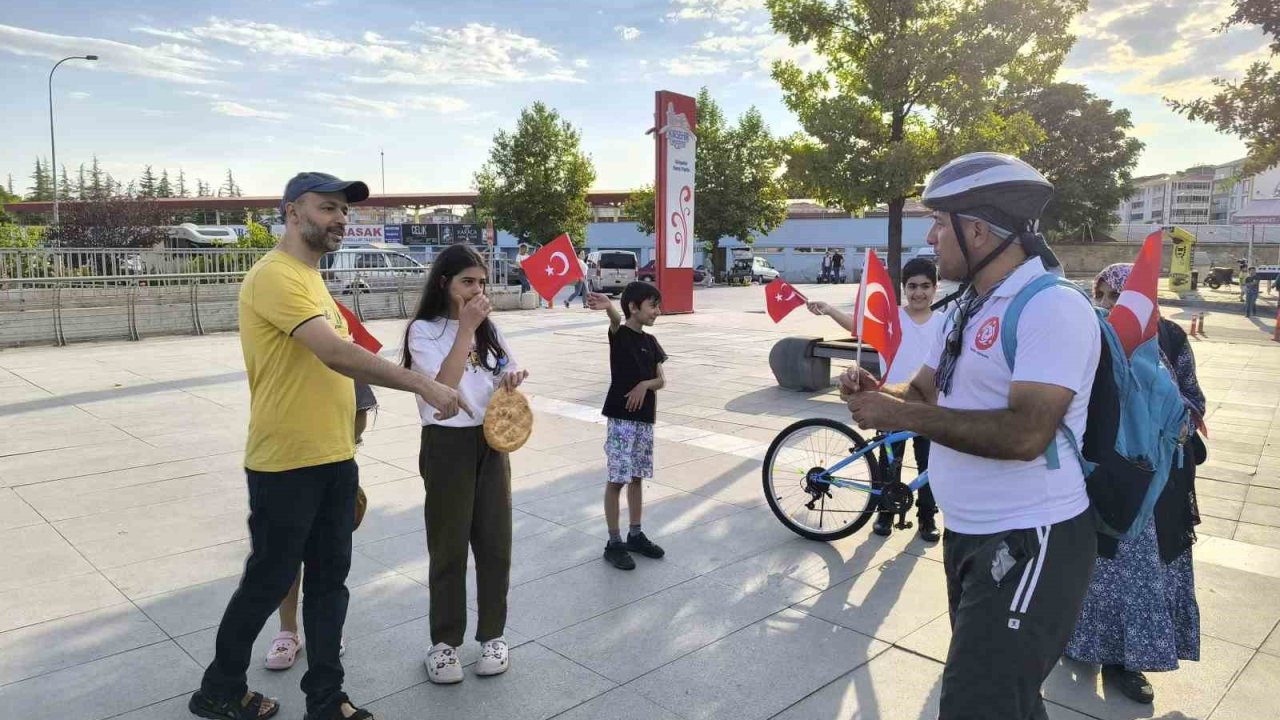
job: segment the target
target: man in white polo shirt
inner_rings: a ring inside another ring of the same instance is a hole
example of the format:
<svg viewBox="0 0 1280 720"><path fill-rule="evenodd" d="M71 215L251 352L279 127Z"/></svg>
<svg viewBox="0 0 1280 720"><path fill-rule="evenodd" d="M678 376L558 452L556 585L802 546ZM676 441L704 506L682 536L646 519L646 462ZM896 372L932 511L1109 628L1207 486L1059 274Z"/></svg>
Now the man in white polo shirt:
<svg viewBox="0 0 1280 720"><path fill-rule="evenodd" d="M1060 425L1083 439L1092 384L1101 349L1097 319L1085 296L1068 288L1052 287L1035 295L1026 305L1016 327L1002 327L1005 310L1020 289L1058 264L1035 225L1052 193L1052 185L1030 166L1006 154L977 153L954 159L932 176L922 199L936 220L928 239L936 248L942 277L972 283L942 327L930 356L909 384L876 389L870 374L852 367L841 379L842 392L861 427L910 429L931 439L930 480L947 525L943 540L952 636L942 687L940 720L1027 720L1048 718L1039 689L1068 643L1090 580L1096 553L1095 526L1080 464ZM1012 370L1003 355L1001 337L1016 332L1017 346ZM1056 443L1058 463L1045 458L1049 443Z"/></svg>

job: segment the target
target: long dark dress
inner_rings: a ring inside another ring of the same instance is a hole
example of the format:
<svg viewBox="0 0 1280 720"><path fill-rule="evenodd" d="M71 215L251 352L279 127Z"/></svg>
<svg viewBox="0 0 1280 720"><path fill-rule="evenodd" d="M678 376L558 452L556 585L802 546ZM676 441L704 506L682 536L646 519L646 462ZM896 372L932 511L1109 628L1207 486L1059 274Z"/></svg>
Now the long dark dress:
<svg viewBox="0 0 1280 720"><path fill-rule="evenodd" d="M1151 522L1138 538L1106 548L1100 542L1100 557L1074 633L1064 653L1074 660L1097 664L1122 665L1129 671L1165 671L1177 669L1179 660L1199 660L1200 623L1190 545L1195 539L1192 527L1197 520L1194 496L1195 455L1188 447L1182 469L1174 469ZM1196 378L1194 357L1182 331L1172 322L1162 319L1161 349L1176 378L1185 402L1196 417L1204 416L1205 400Z"/></svg>

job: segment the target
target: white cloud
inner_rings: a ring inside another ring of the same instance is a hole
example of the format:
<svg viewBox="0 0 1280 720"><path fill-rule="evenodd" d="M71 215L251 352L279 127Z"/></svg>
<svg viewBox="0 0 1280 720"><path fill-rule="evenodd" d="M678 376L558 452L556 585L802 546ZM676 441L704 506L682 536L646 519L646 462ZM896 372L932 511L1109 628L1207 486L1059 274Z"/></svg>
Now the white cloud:
<svg viewBox="0 0 1280 720"><path fill-rule="evenodd" d="M188 91L182 91L182 94L187 96L208 99L221 99L221 94L213 92L198 90L190 90Z"/></svg>
<svg viewBox="0 0 1280 720"><path fill-rule="evenodd" d="M669 74L677 76L691 76L714 75L724 73L729 69L731 62L727 60L709 57L704 55L695 54L675 58L663 59L660 64Z"/></svg>
<svg viewBox="0 0 1280 720"><path fill-rule="evenodd" d="M352 125L336 123L321 123L322 126L332 129L347 132L355 132L356 128Z"/></svg>
<svg viewBox="0 0 1280 720"><path fill-rule="evenodd" d="M785 37L769 32L736 35L721 35L709 34L692 45L696 55L704 59L717 56L719 61L730 63L735 67L742 67L743 79L754 77L758 71L768 78L774 61L783 60L794 61L802 70L811 71L822 68L821 60L810 45L792 46Z"/></svg>
<svg viewBox="0 0 1280 720"><path fill-rule="evenodd" d="M282 112L256 109L233 101L214 101L210 106L214 112L233 117L238 117L277 121L288 119L290 114Z"/></svg>
<svg viewBox="0 0 1280 720"><path fill-rule="evenodd" d="M760 49L770 44L776 37L771 33L763 33L759 34L730 36L719 36L712 34L693 44L695 50L713 53L741 54Z"/></svg>
<svg viewBox="0 0 1280 720"><path fill-rule="evenodd" d="M349 95L340 95L328 93L312 92L307 97L323 104L328 108L338 113L355 117L367 117L371 115L378 115L388 118L400 117L409 111L427 111L445 114L462 111L469 107L467 103L459 98L437 95L419 96L398 100L378 100Z"/></svg>
<svg viewBox="0 0 1280 720"><path fill-rule="evenodd" d="M148 27L133 27L133 31L158 37L185 42L190 42L199 43L199 39L185 32L174 30L166 30Z"/></svg>
<svg viewBox="0 0 1280 720"><path fill-rule="evenodd" d="M624 41L631 41L637 39L642 33L638 28L630 26L619 25L614 27L614 29Z"/></svg>
<svg viewBox="0 0 1280 720"><path fill-rule="evenodd" d="M1103 79L1127 94L1189 99L1210 94L1214 89L1211 82L1214 77L1237 77L1253 60L1267 60L1266 40L1259 29L1250 27L1235 28L1223 34L1213 30L1230 12L1230 0L1195 0L1185 3L1169 4L1164 1L1107 5L1078 19L1072 28L1081 38L1058 73L1060 79L1090 83Z"/></svg>
<svg viewBox="0 0 1280 720"><path fill-rule="evenodd" d="M585 69L590 67L590 61L586 58L576 58L573 62L575 68Z"/></svg>
<svg viewBox="0 0 1280 720"><path fill-rule="evenodd" d="M740 30L746 30L751 24L745 17L764 9L764 0L672 0L671 5L676 9L666 14L665 19L673 21L692 20L715 20L721 23L731 25Z"/></svg>
<svg viewBox="0 0 1280 720"><path fill-rule="evenodd" d="M353 76L355 82L376 84L436 85L446 82L484 86L502 83L540 81L581 82L573 68L564 64L557 50L538 39L488 25L471 23L459 28L446 28L418 23L410 29L427 37L422 45L412 50L400 51L386 58L381 73Z"/></svg>
<svg viewBox="0 0 1280 720"><path fill-rule="evenodd" d="M75 91L68 93L68 97L77 100L81 100L91 97L90 93L81 91Z"/></svg>
<svg viewBox="0 0 1280 720"><path fill-rule="evenodd" d="M315 58L346 54L352 48L352 44L337 40L328 36L284 27L271 23L263 23L241 20L224 20L213 16L205 25L190 28L190 33L199 38L216 41L248 49L252 52L275 56Z"/></svg>
<svg viewBox="0 0 1280 720"><path fill-rule="evenodd" d="M100 55L100 61L80 64L98 70L116 72L187 84L209 84L217 61L213 57L194 48L168 43L148 47L99 38L53 34L14 26L0 24L0 52L8 52L20 55L38 57L53 61L69 56L89 54Z"/></svg>

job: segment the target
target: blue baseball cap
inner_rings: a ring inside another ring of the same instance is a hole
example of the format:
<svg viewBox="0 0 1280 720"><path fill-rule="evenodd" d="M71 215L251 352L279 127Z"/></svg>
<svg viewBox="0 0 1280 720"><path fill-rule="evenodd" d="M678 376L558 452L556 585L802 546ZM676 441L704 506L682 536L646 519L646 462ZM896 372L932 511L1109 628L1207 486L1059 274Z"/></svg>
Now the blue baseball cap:
<svg viewBox="0 0 1280 720"><path fill-rule="evenodd" d="M327 173L315 172L303 172L294 176L287 184L280 207L282 217L285 213L287 204L295 201L302 195L309 192L329 193L334 192L343 192L348 202L354 203L363 201L369 197L370 193L368 186L363 181L345 181Z"/></svg>

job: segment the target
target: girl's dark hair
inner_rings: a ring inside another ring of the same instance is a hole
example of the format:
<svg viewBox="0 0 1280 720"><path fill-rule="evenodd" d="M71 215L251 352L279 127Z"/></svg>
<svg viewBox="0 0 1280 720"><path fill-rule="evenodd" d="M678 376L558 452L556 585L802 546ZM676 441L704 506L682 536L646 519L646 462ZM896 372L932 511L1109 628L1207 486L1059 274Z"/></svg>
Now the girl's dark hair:
<svg viewBox="0 0 1280 720"><path fill-rule="evenodd" d="M652 300L656 303L661 303L661 294L657 287L649 283L640 281L633 281L626 286L621 295L620 301L625 319L631 316L631 305L633 304L639 307L647 300Z"/></svg>
<svg viewBox="0 0 1280 720"><path fill-rule="evenodd" d="M443 318L447 320L452 300L447 289L455 276L471 268L486 269L484 258L467 244L451 245L437 255L432 263L421 298L414 315L406 329L402 347L402 363L405 368L411 368L412 362L409 346L409 329L416 320L432 321ZM505 364L506 354L498 340L495 329L487 317L476 330L475 344L480 366L496 375Z"/></svg>
<svg viewBox="0 0 1280 720"><path fill-rule="evenodd" d="M917 276L925 276L932 284L937 284L937 271L935 263L931 260L927 258L913 258L904 265L902 270L901 277L904 287L909 278Z"/></svg>

